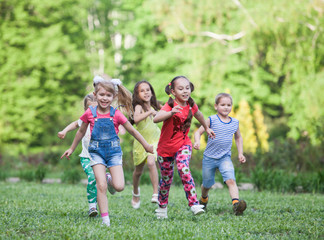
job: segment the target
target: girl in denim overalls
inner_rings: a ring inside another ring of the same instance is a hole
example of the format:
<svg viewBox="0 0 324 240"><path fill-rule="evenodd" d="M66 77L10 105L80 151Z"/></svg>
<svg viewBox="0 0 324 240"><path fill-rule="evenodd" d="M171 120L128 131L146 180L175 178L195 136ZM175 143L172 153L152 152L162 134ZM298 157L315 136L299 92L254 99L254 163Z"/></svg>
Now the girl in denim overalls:
<svg viewBox="0 0 324 240"><path fill-rule="evenodd" d="M95 86L94 96L97 98L97 107L88 109L80 118L83 122L77 133L71 146L62 156L61 158L65 156L68 158L73 152L84 135L86 131L88 124L90 124L91 138L89 146L89 151L91 158L91 163L95 176L97 184L97 200L102 218L103 224L110 226L110 221L108 213L108 201L106 193L108 189L112 194L115 191L121 192L124 188L124 175L122 167L122 153L120 145L120 141L118 135L118 126L121 125L142 144L146 151L153 153L153 146L148 144L139 132L135 130L124 115L120 111L113 108L111 105L116 96L118 100L118 104L122 104L129 114L132 108L131 101L132 103L131 94L125 87L121 86L120 80L108 81L101 79ZM106 168L109 169L111 175L106 176Z"/></svg>

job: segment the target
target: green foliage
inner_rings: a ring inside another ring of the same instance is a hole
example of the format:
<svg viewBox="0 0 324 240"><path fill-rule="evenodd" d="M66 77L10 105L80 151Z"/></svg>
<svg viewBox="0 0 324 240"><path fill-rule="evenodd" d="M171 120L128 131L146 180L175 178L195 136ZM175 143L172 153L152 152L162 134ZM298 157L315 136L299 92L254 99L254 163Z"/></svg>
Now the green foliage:
<svg viewBox="0 0 324 240"><path fill-rule="evenodd" d="M5 181L8 176L7 171L3 168L1 168L0 171L0 181Z"/></svg>
<svg viewBox="0 0 324 240"><path fill-rule="evenodd" d="M35 180L35 171L32 169L22 169L24 170L20 170L19 174L19 178L22 180L30 182Z"/></svg>
<svg viewBox="0 0 324 240"><path fill-rule="evenodd" d="M168 219L159 220L154 217L154 210L158 207L150 202L152 191L151 186L141 186L141 208L135 211L130 205L132 186L126 186L124 191L113 195L108 195L111 226L107 228L101 226L101 217L89 218L87 214L88 208L85 186L80 184L76 185L62 184L8 183L0 182L0 205L5 206L0 212L0 239L25 239L29 238L42 239L108 239L138 239L252 239L320 239L324 233L322 222L324 208L323 204L323 195L317 194L281 194L265 191L260 193L252 191L241 191L240 195L247 203L247 209L242 217L233 216L230 200L227 189L209 191L208 213L198 216L193 216L188 207L184 192L182 187L173 186L169 196Z"/></svg>
<svg viewBox="0 0 324 240"><path fill-rule="evenodd" d="M39 164L36 170L35 175L35 179L40 182L42 182L46 175L47 171L47 169L45 165L43 164Z"/></svg>
<svg viewBox="0 0 324 240"><path fill-rule="evenodd" d="M80 169L74 168L70 168L65 170L64 171L61 177L61 181L64 183L76 184L80 182L81 178L81 174Z"/></svg>

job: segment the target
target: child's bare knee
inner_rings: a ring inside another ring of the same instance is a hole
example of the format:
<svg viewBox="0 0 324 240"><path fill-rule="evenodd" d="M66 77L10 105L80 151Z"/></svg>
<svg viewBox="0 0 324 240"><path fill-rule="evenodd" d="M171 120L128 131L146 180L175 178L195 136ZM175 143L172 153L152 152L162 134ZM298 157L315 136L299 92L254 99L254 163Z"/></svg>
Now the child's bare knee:
<svg viewBox="0 0 324 240"><path fill-rule="evenodd" d="M124 185L118 184L120 185L114 186L114 187L117 192L120 192L124 190Z"/></svg>
<svg viewBox="0 0 324 240"><path fill-rule="evenodd" d="M228 179L230 180L226 180L226 184L229 185L236 185L236 181L233 179Z"/></svg>
<svg viewBox="0 0 324 240"><path fill-rule="evenodd" d="M106 192L107 190L107 182L103 182L101 183L97 183L97 187L98 191L102 192Z"/></svg>

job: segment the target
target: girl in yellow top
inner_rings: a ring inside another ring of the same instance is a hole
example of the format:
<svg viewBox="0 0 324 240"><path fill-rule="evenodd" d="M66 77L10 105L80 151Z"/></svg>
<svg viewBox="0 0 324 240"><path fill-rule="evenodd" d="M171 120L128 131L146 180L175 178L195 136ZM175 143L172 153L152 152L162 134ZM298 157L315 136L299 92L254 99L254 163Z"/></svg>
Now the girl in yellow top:
<svg viewBox="0 0 324 240"><path fill-rule="evenodd" d="M136 125L137 129L146 140L150 144L154 146L154 153L156 150L160 135L160 130L158 126L153 122L153 118L161 107L156 98L154 90L151 84L147 81L140 81L135 85L133 93L133 100L132 102L134 110L133 123L137 124ZM132 199L131 203L133 208L138 209L140 206L140 190L139 186L140 178L143 172L144 167L146 162L149 169L149 173L151 181L153 188L153 193L151 201L153 203L158 203L158 174L156 164L156 154L148 154L141 145L138 141L134 141L133 150L133 159L135 167L133 174L133 184Z"/></svg>

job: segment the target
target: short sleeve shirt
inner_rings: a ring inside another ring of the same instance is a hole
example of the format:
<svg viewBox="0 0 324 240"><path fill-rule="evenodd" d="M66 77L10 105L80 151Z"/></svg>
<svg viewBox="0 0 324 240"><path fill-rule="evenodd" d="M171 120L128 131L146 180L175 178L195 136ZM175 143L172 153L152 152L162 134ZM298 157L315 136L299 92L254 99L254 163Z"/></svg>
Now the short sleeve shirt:
<svg viewBox="0 0 324 240"><path fill-rule="evenodd" d="M190 108L189 104L181 109L181 113L177 113L163 122L163 126L162 126L160 139L158 145L157 151L159 156L166 157L173 157L180 148L180 147L184 145L188 145L192 146L191 140L188 136L188 131L189 133L190 128L184 129L184 123L189 113ZM161 110L168 112L173 109L166 103ZM191 110L193 115L198 111L198 107L195 103ZM175 101L174 106L178 105Z"/></svg>
<svg viewBox="0 0 324 240"><path fill-rule="evenodd" d="M115 112L115 116L113 117L113 121L116 133L117 135L119 132L119 128L118 130L119 125L123 125L124 124L128 121L126 117L117 109ZM89 124L90 124L90 131L92 134L92 132L94 125L94 118L91 112L90 108L88 108L85 112L80 118L84 123ZM97 110L97 118L111 118L110 113L104 114L99 114Z"/></svg>

